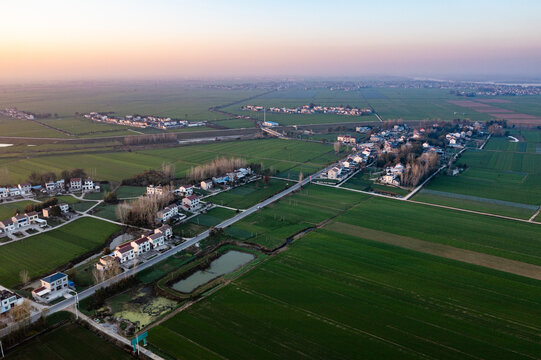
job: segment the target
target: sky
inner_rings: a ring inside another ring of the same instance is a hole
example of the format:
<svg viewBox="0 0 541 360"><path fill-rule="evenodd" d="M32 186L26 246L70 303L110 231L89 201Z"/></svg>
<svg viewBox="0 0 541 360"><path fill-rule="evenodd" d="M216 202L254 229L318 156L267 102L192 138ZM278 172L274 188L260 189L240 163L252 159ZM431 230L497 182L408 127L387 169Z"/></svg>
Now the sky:
<svg viewBox="0 0 541 360"><path fill-rule="evenodd" d="M0 2L0 81L63 80L70 79L147 79L256 77L315 77L387 75L436 77L501 76L541 76L541 0L453 0L411 1L281 0L190 0L91 0L18 0Z"/></svg>

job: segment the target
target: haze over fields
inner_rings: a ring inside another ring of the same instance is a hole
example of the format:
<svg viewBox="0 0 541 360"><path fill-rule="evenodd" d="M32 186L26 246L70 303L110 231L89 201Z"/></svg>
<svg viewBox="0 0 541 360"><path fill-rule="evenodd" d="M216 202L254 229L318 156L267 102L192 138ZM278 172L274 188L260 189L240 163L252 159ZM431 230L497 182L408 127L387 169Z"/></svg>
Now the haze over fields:
<svg viewBox="0 0 541 360"><path fill-rule="evenodd" d="M400 75L440 77L473 77L477 79L520 79L540 76L541 51L539 15L541 11L541 3L535 0L507 1L430 1L424 0L412 2L389 0L375 2L343 0L335 1L274 1L270 2L234 1L104 1L78 1L76 7L72 2L59 0L49 1L28 0L0 3L0 11L6 15L0 24L0 32L5 35L0 42L0 80L19 81L77 79L110 79L257 76L319 76Z"/></svg>

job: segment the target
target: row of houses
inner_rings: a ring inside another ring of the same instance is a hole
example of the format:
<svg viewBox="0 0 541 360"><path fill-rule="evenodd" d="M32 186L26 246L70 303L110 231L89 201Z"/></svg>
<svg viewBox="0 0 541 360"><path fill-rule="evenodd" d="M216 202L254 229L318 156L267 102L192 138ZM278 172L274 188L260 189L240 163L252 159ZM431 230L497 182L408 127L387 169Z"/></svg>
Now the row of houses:
<svg viewBox="0 0 541 360"><path fill-rule="evenodd" d="M31 212L23 214L18 214L8 219L0 221L0 233L4 233L8 234L17 231L21 230L31 225L37 225L41 227L47 227L47 221L43 219L40 219L38 213L34 211L35 212Z"/></svg>
<svg viewBox="0 0 541 360"><path fill-rule="evenodd" d="M98 192L101 190L100 183L96 182L89 178L85 179L77 178L71 178L66 189L65 179L47 182L43 186L39 185L34 186L29 183L24 183L11 187L0 187L0 199L10 198L21 196L27 196L31 195L33 191L42 191L50 193L55 192L62 192L67 189L71 192Z"/></svg>
<svg viewBox="0 0 541 360"><path fill-rule="evenodd" d="M350 155L345 159L337 163L337 164L327 171L327 178L334 180L339 180L344 178L350 174L355 170L366 164L370 158L372 154L372 149L368 146L364 146L362 149Z"/></svg>
<svg viewBox="0 0 541 360"><path fill-rule="evenodd" d="M149 128L149 127L162 129L164 130L185 127L191 127L204 126L205 122L191 122L184 120L177 120L166 117L149 116L129 115L122 117L114 117L107 114L102 114L95 112L88 113L82 116L93 121L105 123L121 125L140 128Z"/></svg>
<svg viewBox="0 0 541 360"><path fill-rule="evenodd" d="M153 233L147 234L142 234L140 238L118 245L112 254L103 256L97 266L98 269L103 271L107 269L111 266L113 261L115 261L121 264L134 259L135 257L150 251L150 250L154 250L164 245L166 240L172 239L173 235L172 228L168 225L164 225L159 228L155 229Z"/></svg>
<svg viewBox="0 0 541 360"><path fill-rule="evenodd" d="M361 108L346 106L326 106L310 104L311 105L305 105L293 108L279 107L269 107L268 111L276 113L295 114L313 114L317 113L342 115L353 116L360 116L372 114L372 110L368 108ZM246 105L241 108L242 110L259 112L268 110L262 106L252 105Z"/></svg>
<svg viewBox="0 0 541 360"><path fill-rule="evenodd" d="M185 185L181 186L176 189L172 190L169 190L168 187L160 185L154 186L156 185L149 185L146 189L146 193L148 196L159 195L164 195L167 191L172 192L176 195L179 196L188 196L193 194L193 186L189 185Z"/></svg>

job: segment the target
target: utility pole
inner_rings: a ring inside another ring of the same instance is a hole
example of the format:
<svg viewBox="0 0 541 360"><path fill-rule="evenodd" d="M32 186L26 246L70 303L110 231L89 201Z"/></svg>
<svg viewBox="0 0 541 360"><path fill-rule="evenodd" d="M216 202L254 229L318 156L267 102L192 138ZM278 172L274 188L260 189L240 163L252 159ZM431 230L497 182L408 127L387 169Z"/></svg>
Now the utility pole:
<svg viewBox="0 0 541 360"><path fill-rule="evenodd" d="M0 351L3 359L5 357L2 344L2 342L0 339Z"/></svg>

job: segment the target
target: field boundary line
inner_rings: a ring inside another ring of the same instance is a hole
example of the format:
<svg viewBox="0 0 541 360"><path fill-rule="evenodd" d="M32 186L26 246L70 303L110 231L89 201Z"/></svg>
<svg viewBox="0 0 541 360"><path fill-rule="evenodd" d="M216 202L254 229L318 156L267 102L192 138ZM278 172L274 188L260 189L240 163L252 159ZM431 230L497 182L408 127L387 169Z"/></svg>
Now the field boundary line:
<svg viewBox="0 0 541 360"><path fill-rule="evenodd" d="M440 257L454 260L491 269L534 279L541 280L541 266L510 259L446 245L396 234L340 222L334 222L327 225L324 229L343 234L357 237L368 240L395 246Z"/></svg>

